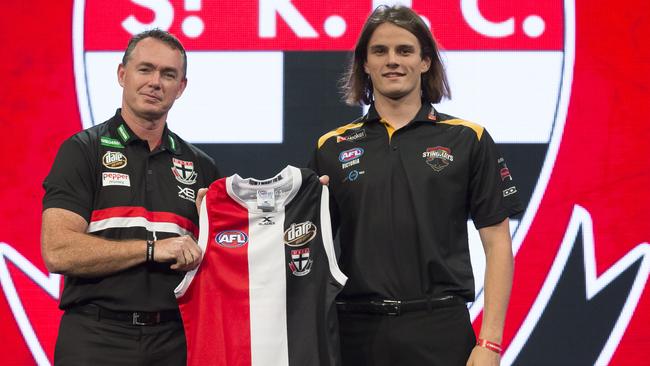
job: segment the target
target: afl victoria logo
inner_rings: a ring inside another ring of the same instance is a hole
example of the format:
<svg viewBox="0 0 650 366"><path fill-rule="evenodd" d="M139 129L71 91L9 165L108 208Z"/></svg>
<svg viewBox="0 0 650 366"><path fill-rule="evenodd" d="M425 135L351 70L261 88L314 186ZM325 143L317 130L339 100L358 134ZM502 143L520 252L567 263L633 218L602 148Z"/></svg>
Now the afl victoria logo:
<svg viewBox="0 0 650 366"><path fill-rule="evenodd" d="M347 150L346 150L340 153L339 156L339 161L343 163L359 158L363 155L364 151L362 148L355 148Z"/></svg>
<svg viewBox="0 0 650 366"><path fill-rule="evenodd" d="M235 248L240 247L248 243L248 237L244 232L235 230L227 230L221 232L217 234L215 238L215 242L219 245L223 247L230 248Z"/></svg>
<svg viewBox="0 0 650 366"><path fill-rule="evenodd" d="M301 246L309 242L316 236L317 232L317 228L310 220L305 222L296 224L292 223L289 228L285 231L284 236L284 240L286 245L293 247Z"/></svg>

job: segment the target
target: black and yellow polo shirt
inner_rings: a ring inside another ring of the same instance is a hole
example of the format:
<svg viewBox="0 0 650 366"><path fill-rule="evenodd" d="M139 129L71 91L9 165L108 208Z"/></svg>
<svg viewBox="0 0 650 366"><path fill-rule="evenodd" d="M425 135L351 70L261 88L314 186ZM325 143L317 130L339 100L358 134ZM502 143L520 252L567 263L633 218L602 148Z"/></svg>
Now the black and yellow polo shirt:
<svg viewBox="0 0 650 366"><path fill-rule="evenodd" d="M43 184L45 191L42 208L61 208L77 213L88 222L87 233L109 239L160 239L187 234L198 236L198 217L195 204L195 198L199 188L207 187L220 176L213 160L204 153L180 138L166 127L159 147L151 152L147 142L137 137L123 120L119 110L110 120L76 134L64 142L58 152L50 172ZM60 304L62 309L78 304L93 303L115 311L157 311L178 308L172 292L184 274L169 269L170 264L146 263L101 278L83 278L67 276Z"/></svg>
<svg viewBox="0 0 650 366"><path fill-rule="evenodd" d="M396 131L380 117L373 105L366 115L353 123L341 127L322 136L310 165L319 175L329 175L333 200L332 209L334 225L339 228L341 269L350 279L339 297L346 299L420 299L428 296L455 294L474 302L474 283L468 246L467 219L471 218L477 228L493 225L523 210L513 179L493 140L482 126L436 112L431 105L425 104L409 124Z"/></svg>

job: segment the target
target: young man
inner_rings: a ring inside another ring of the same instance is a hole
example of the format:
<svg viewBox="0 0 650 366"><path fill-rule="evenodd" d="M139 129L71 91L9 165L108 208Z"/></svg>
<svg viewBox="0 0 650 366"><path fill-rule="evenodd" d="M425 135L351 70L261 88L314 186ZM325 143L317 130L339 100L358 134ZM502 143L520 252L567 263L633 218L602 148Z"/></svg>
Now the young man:
<svg viewBox="0 0 650 366"><path fill-rule="evenodd" d="M181 139L166 127L167 115L175 100L181 96L187 84L185 51L175 36L160 30L152 30L133 36L116 73L123 90L121 107L110 120L72 136L62 144L51 170L44 182L42 229L42 254L49 271L66 275L60 306L64 310L55 351L55 365L98 365L102 364L137 365L150 364L185 365L185 338L173 290L187 271L197 267L201 254L194 238L197 234L198 219L195 201L196 192L219 177L214 161L201 151Z"/></svg>
<svg viewBox="0 0 650 366"><path fill-rule="evenodd" d="M368 113L358 120L328 133L320 138L311 167L321 175L328 175L333 198L333 221L340 228L341 268L350 279L338 300L343 365L497 365L505 315L511 286L513 261L507 217L522 211L512 179L491 137L481 126L440 113L431 106L450 94L444 70L433 35L420 18L409 8L383 6L376 9L366 22L356 46L345 89L348 104L371 104ZM486 255L485 300L484 315L477 345L465 303L474 301L474 285L468 247L467 220L470 216L479 231Z"/></svg>

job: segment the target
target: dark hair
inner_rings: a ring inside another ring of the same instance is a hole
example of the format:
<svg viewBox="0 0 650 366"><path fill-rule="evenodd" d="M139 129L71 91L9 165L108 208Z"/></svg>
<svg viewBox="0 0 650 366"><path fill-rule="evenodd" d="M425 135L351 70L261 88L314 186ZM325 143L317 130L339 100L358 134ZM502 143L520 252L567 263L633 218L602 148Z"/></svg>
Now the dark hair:
<svg viewBox="0 0 650 366"><path fill-rule="evenodd" d="M183 62L183 78L185 78L187 74L187 59L186 52L180 41L172 34L166 31L157 28L145 31L144 31L135 35L130 39L122 59L122 65L126 66L127 63L134 49L139 42L147 38L153 38L162 41L173 49L179 50L182 56Z"/></svg>
<svg viewBox="0 0 650 366"><path fill-rule="evenodd" d="M370 105L373 100L373 86L369 76L365 73L364 66L367 60L368 44L373 32L382 24L388 22L407 30L417 38L420 45L422 58L430 58L431 65L428 71L422 74L422 97L426 102L437 103L441 101L443 97L451 98L451 94L443 64L439 53L437 44L430 30L420 17L410 8L402 6L391 6L381 5L374 10L365 23L356 45L346 73L342 80L342 90L345 100L349 105L364 104Z"/></svg>

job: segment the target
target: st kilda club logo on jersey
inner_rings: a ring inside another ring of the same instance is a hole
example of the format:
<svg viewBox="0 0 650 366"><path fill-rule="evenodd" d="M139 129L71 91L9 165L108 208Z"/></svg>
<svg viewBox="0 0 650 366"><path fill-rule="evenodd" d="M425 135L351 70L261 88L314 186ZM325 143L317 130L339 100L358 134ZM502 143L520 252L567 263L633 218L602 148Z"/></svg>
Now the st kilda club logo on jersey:
<svg viewBox="0 0 650 366"><path fill-rule="evenodd" d="M285 230L284 235L284 240L285 244L291 247L298 247L306 244L312 240L316 236L317 232L317 227L311 221L306 221L301 223L293 223Z"/></svg>
<svg viewBox="0 0 650 366"><path fill-rule="evenodd" d="M245 246L248 242L248 236L244 232L236 230L226 230L218 233L215 237L215 242L219 245L226 248L235 248Z"/></svg>
<svg viewBox="0 0 650 366"><path fill-rule="evenodd" d="M194 169L194 163L190 161L180 160L181 159L172 158L173 166L171 169L173 174L177 181L187 185L193 185L196 181L197 173Z"/></svg>
<svg viewBox="0 0 650 366"><path fill-rule="evenodd" d="M291 260L288 265L293 275L301 277L307 275L311 270L313 262L313 259L310 258L310 247L294 249L290 250Z"/></svg>
<svg viewBox="0 0 650 366"><path fill-rule="evenodd" d="M437 146L427 148L425 152L422 153L422 157L426 160L425 161L434 171L439 172L445 168L452 162L454 158L451 151L448 147Z"/></svg>

